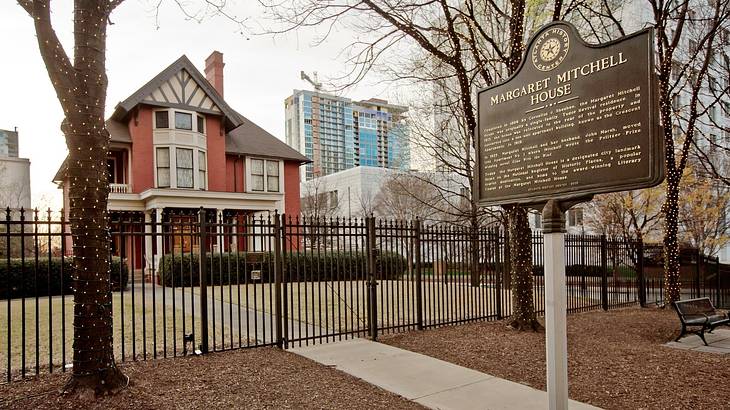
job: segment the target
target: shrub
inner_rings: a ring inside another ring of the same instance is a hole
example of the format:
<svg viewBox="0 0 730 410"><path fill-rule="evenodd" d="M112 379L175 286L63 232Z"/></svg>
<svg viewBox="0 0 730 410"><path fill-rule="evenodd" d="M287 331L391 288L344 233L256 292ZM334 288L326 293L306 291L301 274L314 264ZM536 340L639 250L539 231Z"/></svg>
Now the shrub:
<svg viewBox="0 0 730 410"><path fill-rule="evenodd" d="M367 278L366 262L367 256L364 252L311 252L289 252L284 254L283 280L290 282L343 280L363 280ZM255 282L273 282L275 278L273 274L274 265L273 254L268 252L262 253L234 252L230 253L207 253L207 284L212 285L222 285L242 283L253 283L252 271L260 271L260 279ZM199 286L199 260L197 254L173 255L167 254L162 257L159 272L160 282L166 286ZM380 252L376 258L376 274L378 279L394 279L399 277L407 270L407 260L399 254L390 252Z"/></svg>
<svg viewBox="0 0 730 410"><path fill-rule="evenodd" d="M43 296L50 296L73 293L72 287L73 257L55 257L50 259L50 266L47 258L39 259L36 267L34 258L27 258L24 262L18 258L12 258L9 263L0 260L0 298L13 298ZM117 257L113 257L111 261L111 282L113 291L118 291L127 287L129 275L129 270L126 262Z"/></svg>

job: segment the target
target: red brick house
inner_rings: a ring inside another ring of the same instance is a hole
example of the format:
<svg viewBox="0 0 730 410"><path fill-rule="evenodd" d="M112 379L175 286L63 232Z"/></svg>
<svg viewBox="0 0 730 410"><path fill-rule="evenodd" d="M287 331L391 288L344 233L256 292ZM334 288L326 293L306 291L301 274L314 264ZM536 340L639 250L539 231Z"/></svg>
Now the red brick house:
<svg viewBox="0 0 730 410"><path fill-rule="evenodd" d="M111 139L108 161L110 188L108 207L112 221L119 217L170 222L192 220L201 206L207 210L209 217L229 223L246 216L264 216L273 211L294 215L300 213L299 169L308 159L230 107L224 100L223 55L215 50L206 60L205 77L200 73L186 56L181 57L118 105L106 123ZM128 246L133 246L137 255L145 255L145 267L152 267L149 255L159 256L153 259L157 265L161 248L164 254L179 248L186 252L198 245L184 239L164 244L160 235L154 241L148 235L143 243L141 235ZM63 164L53 180L64 190L64 205L68 209L68 182ZM231 248L232 240L217 244L219 249ZM134 261L135 268L143 267L143 261ZM117 252L120 245L117 238L113 246Z"/></svg>

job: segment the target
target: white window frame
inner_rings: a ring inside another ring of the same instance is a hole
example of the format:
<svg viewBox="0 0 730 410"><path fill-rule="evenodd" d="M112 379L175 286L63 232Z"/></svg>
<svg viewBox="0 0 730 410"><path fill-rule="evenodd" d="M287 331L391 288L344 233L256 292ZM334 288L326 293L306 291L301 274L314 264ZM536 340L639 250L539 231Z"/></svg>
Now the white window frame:
<svg viewBox="0 0 730 410"><path fill-rule="evenodd" d="M209 169L207 163L207 151L196 149L196 158L193 160L198 162L194 164L197 171L195 176L196 180L196 189L207 190L207 181ZM200 156L202 152L204 161L203 165L205 169L201 171ZM203 172L205 176L204 179L201 179L201 172Z"/></svg>
<svg viewBox="0 0 730 410"><path fill-rule="evenodd" d="M168 188L172 188L173 181L172 178L172 170L173 160L172 155L173 149L169 146L154 146L154 185L156 188L160 188L164 189ZM167 167L169 176L168 182L168 186L159 186L158 165L158 154L157 156L158 149L168 149L168 165Z"/></svg>
<svg viewBox="0 0 730 410"><path fill-rule="evenodd" d="M246 192L261 193L284 193L284 160L273 158L250 157L246 157L246 174L245 178L246 184ZM254 190L253 185L252 164L252 160L259 160L263 161L264 173L264 190ZM278 176L279 186L277 191L273 191L269 190L268 184L267 161L273 161L278 162L278 170L279 174Z"/></svg>
<svg viewBox="0 0 730 410"><path fill-rule="evenodd" d="M209 173L207 150L200 149L199 147L183 145L154 145L154 184L155 188L166 189L207 190L207 180ZM177 187L177 149L187 149L193 151L193 187ZM167 148L169 153L169 171L170 175L169 186L159 186L157 159L157 148ZM199 156L201 152L205 155L205 167L206 181L200 180L200 171Z"/></svg>

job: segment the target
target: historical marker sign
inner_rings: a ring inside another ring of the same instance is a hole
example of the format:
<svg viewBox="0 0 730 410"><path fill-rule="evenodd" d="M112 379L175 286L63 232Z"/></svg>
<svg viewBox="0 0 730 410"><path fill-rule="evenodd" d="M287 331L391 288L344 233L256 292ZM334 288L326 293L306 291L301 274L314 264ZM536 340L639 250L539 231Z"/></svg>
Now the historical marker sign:
<svg viewBox="0 0 730 410"><path fill-rule="evenodd" d="M650 187L658 184L664 179L663 145L658 128L658 111L653 63L652 29L646 29L612 42L594 46L586 44L579 36L573 26L564 22L557 22L545 26L529 41L525 57L516 73L503 83L482 90L478 93L477 178L477 197L481 205L524 204L579 197L592 194Z"/></svg>

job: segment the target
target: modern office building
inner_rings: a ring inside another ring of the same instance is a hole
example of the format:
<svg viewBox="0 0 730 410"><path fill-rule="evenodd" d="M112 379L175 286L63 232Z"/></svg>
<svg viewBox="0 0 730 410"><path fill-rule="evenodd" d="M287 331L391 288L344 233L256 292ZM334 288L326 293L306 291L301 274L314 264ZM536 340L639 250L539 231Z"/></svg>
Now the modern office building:
<svg viewBox="0 0 730 410"><path fill-rule="evenodd" d="M12 209L19 209L21 208L30 209L31 205L30 176L30 161L26 158L19 158L19 139L17 130L12 131L0 129L0 208L4 209L8 207Z"/></svg>
<svg viewBox="0 0 730 410"><path fill-rule="evenodd" d="M392 104L385 100L373 99L356 102L346 98L315 91L295 90L293 94L285 100L286 124L286 143L312 160L305 168L304 176L306 180L327 175L358 166L369 166L394 169L408 169L410 165L410 153L407 137L407 128L403 120L403 115L409 108Z"/></svg>

